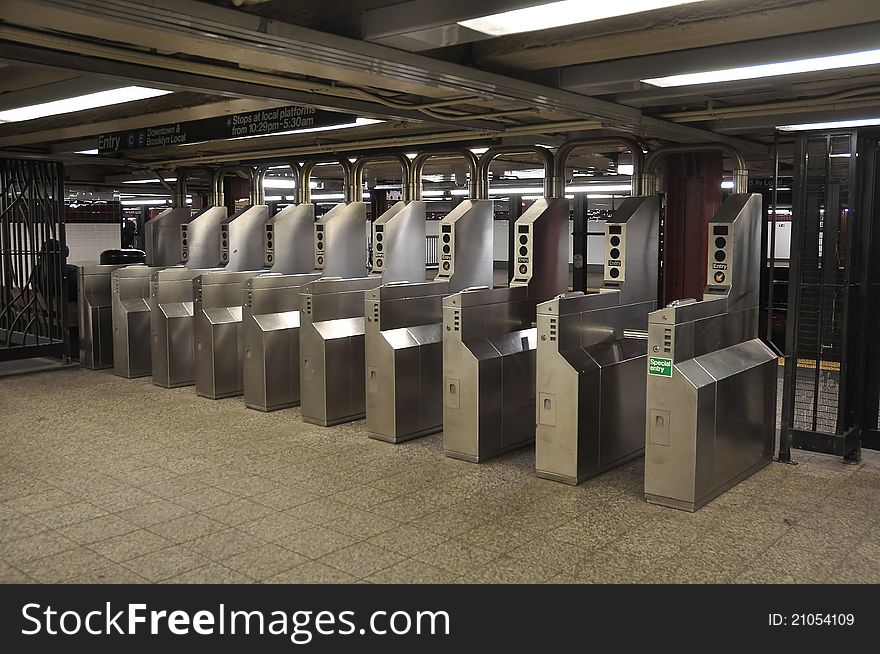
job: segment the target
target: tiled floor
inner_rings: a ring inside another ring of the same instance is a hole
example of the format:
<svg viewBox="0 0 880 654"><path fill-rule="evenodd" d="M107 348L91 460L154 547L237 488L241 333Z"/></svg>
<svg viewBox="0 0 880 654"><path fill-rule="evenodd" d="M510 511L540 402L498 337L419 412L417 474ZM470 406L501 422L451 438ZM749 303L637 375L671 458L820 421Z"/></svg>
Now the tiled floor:
<svg viewBox="0 0 880 654"><path fill-rule="evenodd" d="M643 463L636 462L574 488L535 478L531 448L480 466L444 458L439 434L395 447L365 437L362 422L326 429L302 423L297 409L265 414L246 409L239 399L213 401L196 397L192 388L169 390L153 386L148 380L123 380L103 371L67 370L0 379L0 581L9 582L696 582L880 582L880 455L866 451L863 463L852 467L836 459L797 453L798 466L773 464L693 515L644 503L642 493Z"/></svg>

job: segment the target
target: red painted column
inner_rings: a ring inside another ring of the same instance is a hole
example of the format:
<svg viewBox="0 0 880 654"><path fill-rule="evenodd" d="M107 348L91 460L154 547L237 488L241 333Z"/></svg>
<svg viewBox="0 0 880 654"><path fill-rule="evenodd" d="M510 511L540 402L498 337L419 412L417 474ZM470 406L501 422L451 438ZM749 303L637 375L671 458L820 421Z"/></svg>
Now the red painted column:
<svg viewBox="0 0 880 654"><path fill-rule="evenodd" d="M707 252L706 242L708 231L708 221L720 207L722 198L723 157L720 152L669 154L666 161L666 196L664 234L664 305L676 299L691 298L700 299L705 289L705 275Z"/></svg>

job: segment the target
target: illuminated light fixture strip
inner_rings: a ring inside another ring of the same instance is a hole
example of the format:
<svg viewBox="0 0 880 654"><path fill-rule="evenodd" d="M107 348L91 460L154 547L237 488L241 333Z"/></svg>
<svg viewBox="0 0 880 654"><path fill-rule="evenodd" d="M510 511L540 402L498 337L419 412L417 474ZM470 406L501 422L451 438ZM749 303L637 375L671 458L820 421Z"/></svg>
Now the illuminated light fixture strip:
<svg viewBox="0 0 880 654"><path fill-rule="evenodd" d="M163 180L157 178L153 179L127 180L126 180L121 183L128 184L142 184L159 183ZM177 181L177 177L169 177L164 179L165 182L172 182Z"/></svg>
<svg viewBox="0 0 880 654"><path fill-rule="evenodd" d="M385 122L377 119L361 118L357 118L355 122L335 125L300 129L278 132L234 137L224 140L238 140L278 136L317 132L340 130ZM199 143L188 143L182 145L189 146L196 145Z"/></svg>
<svg viewBox="0 0 880 654"><path fill-rule="evenodd" d="M79 96L12 109L0 112L0 122L15 122L24 121L118 104L155 97L171 93L170 91L138 86L128 86Z"/></svg>
<svg viewBox="0 0 880 654"><path fill-rule="evenodd" d="M697 85L746 80L803 73L880 64L880 49L789 61L686 74L682 74L641 80L645 83L660 87L671 87Z"/></svg>
<svg viewBox="0 0 880 654"><path fill-rule="evenodd" d="M494 14L457 22L462 26L492 36L501 36L577 24L699 2L704 0L617 0L613 2L601 2L582 0L563 0Z"/></svg>
<svg viewBox="0 0 880 654"><path fill-rule="evenodd" d="M854 127L871 126L880 125L880 117L875 118L871 118L813 123L787 125L783 126L777 126L777 129L783 131L803 131Z"/></svg>

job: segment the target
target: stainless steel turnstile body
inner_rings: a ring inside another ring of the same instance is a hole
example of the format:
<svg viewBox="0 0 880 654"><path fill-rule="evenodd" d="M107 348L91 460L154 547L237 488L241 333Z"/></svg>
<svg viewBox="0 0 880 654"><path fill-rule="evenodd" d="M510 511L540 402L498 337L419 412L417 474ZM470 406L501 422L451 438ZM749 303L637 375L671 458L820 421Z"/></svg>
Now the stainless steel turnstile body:
<svg viewBox="0 0 880 654"><path fill-rule="evenodd" d="M703 301L680 301L649 315L645 490L647 501L693 512L771 461L775 438L777 379L777 357L758 337L758 309L761 251L761 195L737 194L729 196L709 224L707 286Z"/></svg>
<svg viewBox="0 0 880 654"><path fill-rule="evenodd" d="M314 225L314 269L325 276L346 278L361 277L367 274L366 232L366 204L362 202L352 202L337 205L319 219Z"/></svg>
<svg viewBox="0 0 880 654"><path fill-rule="evenodd" d="M188 268L200 269L217 267L225 265L229 260L228 233L225 228L230 218L225 207L213 206L205 209L196 216L189 222L180 226L181 261Z"/></svg>
<svg viewBox="0 0 880 654"><path fill-rule="evenodd" d="M265 245L264 266L274 273L288 274L309 273L315 268L314 241L315 205L310 203L287 206L265 223Z"/></svg>
<svg viewBox="0 0 880 654"><path fill-rule="evenodd" d="M492 200L464 200L439 222L439 265L436 280L448 282L449 293L454 293L468 287L481 286L493 287L493 241L494 209Z"/></svg>
<svg viewBox="0 0 880 654"><path fill-rule="evenodd" d="M372 227L373 265L371 275L381 277L383 283L402 281L421 282L425 281L426 263L425 241L426 237L426 204L422 201L401 202L396 203L374 221Z"/></svg>
<svg viewBox="0 0 880 654"><path fill-rule="evenodd" d="M211 399L218 399L239 395L243 392L242 370L243 342L241 336L243 283L261 271L223 271L207 272L193 279L193 338L194 378L197 395Z"/></svg>
<svg viewBox="0 0 880 654"><path fill-rule="evenodd" d="M300 405L299 345L300 317L300 292L302 286L319 278L318 274L301 274L285 275L269 273L247 279L243 286L242 335L244 344L243 375L244 402L248 407L264 411L270 411ZM310 249L308 253L310 262L312 254Z"/></svg>
<svg viewBox="0 0 880 654"><path fill-rule="evenodd" d="M101 369L113 367L113 339L111 273L122 266L119 265L82 264L77 267L78 283L78 314L80 349L80 366L91 369Z"/></svg>
<svg viewBox="0 0 880 654"><path fill-rule="evenodd" d="M448 294L448 283L444 281L417 283L391 283L366 292L365 300L365 369L367 430L370 437L389 442L396 443L439 431L442 427L442 298Z"/></svg>
<svg viewBox="0 0 880 654"><path fill-rule="evenodd" d="M173 207L163 211L154 218L144 224L146 262L148 266L164 267L177 265L183 262L181 236L181 226L189 223L192 219L192 210L188 207Z"/></svg>
<svg viewBox="0 0 880 654"><path fill-rule="evenodd" d="M150 305L152 380L154 384L169 388L192 385L194 381L193 350L193 279L203 273L206 269L186 268L168 268L152 273L150 285Z"/></svg>
<svg viewBox="0 0 880 654"><path fill-rule="evenodd" d="M300 327L301 410L304 421L325 426L355 420L365 416L364 355L364 292L377 287L381 281L377 276L348 279L323 278L303 286L301 301Z"/></svg>
<svg viewBox="0 0 880 654"><path fill-rule="evenodd" d="M243 210L235 215L226 226L221 227L221 235L226 234L228 238L228 262L224 261L226 271L239 271L258 270L263 267L265 258L265 226L269 218L269 209L267 205L254 205ZM221 250L221 259L227 254Z"/></svg>
<svg viewBox="0 0 880 654"><path fill-rule="evenodd" d="M568 276L568 229L569 205L566 199L542 199L535 202L515 223L516 253L514 276L510 289L468 289L447 297L443 302L443 420L444 448L448 456L478 462L528 444L535 439L535 353L537 333L534 325L537 304L566 291Z"/></svg>
<svg viewBox="0 0 880 654"><path fill-rule="evenodd" d="M643 454L646 389L645 376L648 316L655 309L658 290L659 202L656 197L627 198L605 224L605 261L603 286L598 293L584 294L580 292L562 295L539 306L537 319L538 333L536 391L536 469L538 476L574 485Z"/></svg>
<svg viewBox="0 0 880 654"><path fill-rule="evenodd" d="M113 339L113 366L115 374L128 378L148 376L152 373L150 311L149 301L151 276L165 267L150 267L142 265L131 265L114 270L111 275Z"/></svg>

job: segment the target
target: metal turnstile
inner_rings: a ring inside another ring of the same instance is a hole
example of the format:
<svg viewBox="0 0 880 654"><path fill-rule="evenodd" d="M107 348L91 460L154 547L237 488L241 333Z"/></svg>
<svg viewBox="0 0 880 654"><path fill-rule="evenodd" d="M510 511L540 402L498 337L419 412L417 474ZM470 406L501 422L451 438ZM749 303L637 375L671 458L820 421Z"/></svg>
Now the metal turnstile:
<svg viewBox="0 0 880 654"><path fill-rule="evenodd" d="M188 207L173 207L163 211L154 218L146 222L144 226L146 261L147 266L166 267L180 264L184 258L182 254L182 233L181 226L189 224L192 219L192 210Z"/></svg>
<svg viewBox="0 0 880 654"><path fill-rule="evenodd" d="M365 416L364 353L364 292L377 287L382 282L379 277L362 277L353 279L323 278L308 284L302 288L300 319L301 406L303 421L324 426L360 419Z"/></svg>
<svg viewBox="0 0 880 654"><path fill-rule="evenodd" d="M325 276L349 278L363 276L367 273L366 234L366 204L362 202L339 203L314 223L314 269Z"/></svg>
<svg viewBox="0 0 880 654"><path fill-rule="evenodd" d="M439 256L437 281L448 281L449 292L454 293L466 288L476 286L493 287L493 241L494 205L492 200L464 200L455 207L439 222Z"/></svg>
<svg viewBox="0 0 880 654"><path fill-rule="evenodd" d="M193 340L194 378L197 395L211 399L218 399L240 395L243 391L242 371L243 343L241 336L243 282L257 275L260 271L235 271L224 270L204 273L193 279Z"/></svg>
<svg viewBox="0 0 880 654"><path fill-rule="evenodd" d="M265 245L264 266L274 273L291 274L311 272L315 267L314 241L315 235L315 205L310 203L287 206L265 223Z"/></svg>
<svg viewBox="0 0 880 654"><path fill-rule="evenodd" d="M417 283L390 283L369 291L365 294L365 369L367 430L370 437L389 442L396 443L439 431L442 427L442 298L448 294L448 281Z"/></svg>
<svg viewBox="0 0 880 654"><path fill-rule="evenodd" d="M253 277L245 281L242 314L242 336L244 344L243 373L244 402L248 407L264 411L270 411L300 405L299 353L300 349L300 292L302 286L319 278L319 274L301 274L285 275L269 273Z"/></svg>
<svg viewBox="0 0 880 654"><path fill-rule="evenodd" d="M224 269L234 271L259 270L264 266L265 256L265 226L269 218L269 209L267 205L254 205L242 210L233 216L227 225L221 226L221 236L225 234L228 239L228 259L225 259L226 252L221 251L221 257L226 265Z"/></svg>
<svg viewBox="0 0 880 654"><path fill-rule="evenodd" d="M761 249L761 196L756 194L732 194L709 223L707 287L702 301L682 300L649 315L645 473L645 493L647 501L693 512L771 461L776 433L777 357L758 337L758 314Z"/></svg>
<svg viewBox="0 0 880 654"><path fill-rule="evenodd" d="M536 201L515 223L515 274L510 288L492 289L466 289L443 300L443 402L444 448L447 456L474 462L480 462L530 443L535 439L535 353L537 334L534 325L537 304L567 290L569 200L543 198Z"/></svg>
<svg viewBox="0 0 880 654"><path fill-rule="evenodd" d="M149 301L151 276L165 267L134 265L115 269L111 275L113 342L113 366L115 374L128 378L148 376L152 373L150 311Z"/></svg>
<svg viewBox="0 0 880 654"><path fill-rule="evenodd" d="M111 273L122 265L83 264L77 266L78 286L78 312L80 352L80 366L91 369L101 369L113 367L113 341L112 308Z"/></svg>
<svg viewBox="0 0 880 654"><path fill-rule="evenodd" d="M422 201L401 202L396 203L374 221L372 225L373 264L371 275L381 277L383 283L400 281L421 282L425 281L426 267L425 247L426 233L426 204Z"/></svg>
<svg viewBox="0 0 880 654"><path fill-rule="evenodd" d="M193 279L207 270L192 268L169 268L152 273L150 284L150 307L152 378L154 384L168 388L190 385L194 384L193 349Z"/></svg>
<svg viewBox="0 0 880 654"><path fill-rule="evenodd" d="M427 283L390 283L366 293L366 406L367 430L371 437L388 442L398 443L442 429L442 297L466 287L492 284L492 258L493 201L489 200L465 200L440 221L440 265L436 281Z"/></svg>
<svg viewBox="0 0 880 654"><path fill-rule="evenodd" d="M540 305L537 314L536 437L536 472L539 477L576 484L643 454L646 392L645 376L648 314L656 309L658 288L659 200L652 196L627 198L605 224L605 261L603 286L598 293L567 293Z"/></svg>
<svg viewBox="0 0 880 654"><path fill-rule="evenodd" d="M196 216L188 223L180 225L180 246L181 250L180 261L188 268L210 268L222 266L228 263L229 256L227 223L230 219L225 206L213 206L205 209Z"/></svg>

